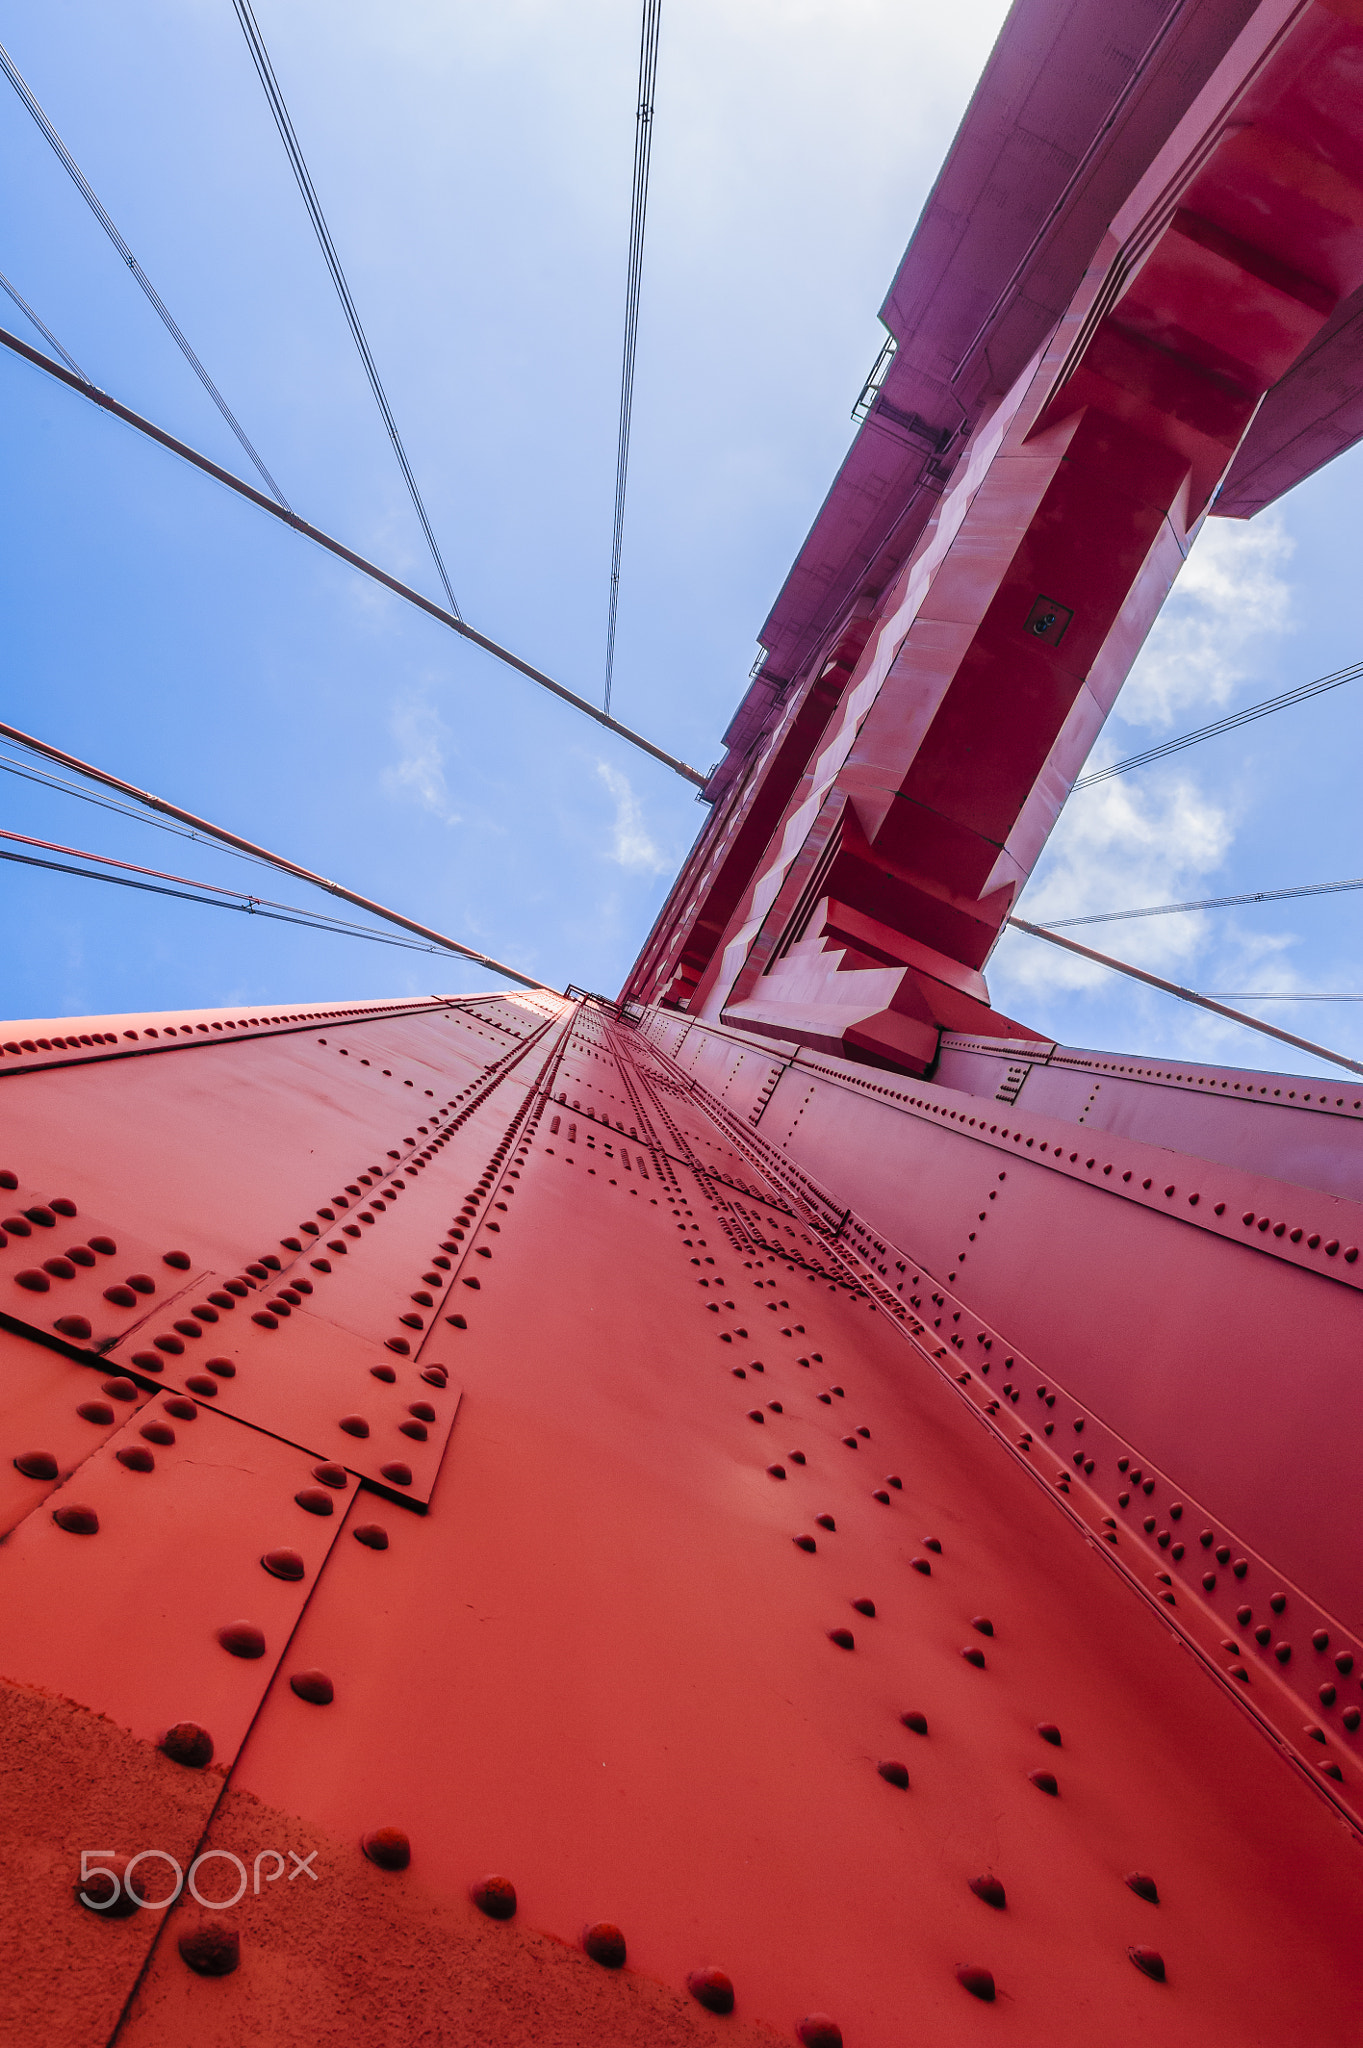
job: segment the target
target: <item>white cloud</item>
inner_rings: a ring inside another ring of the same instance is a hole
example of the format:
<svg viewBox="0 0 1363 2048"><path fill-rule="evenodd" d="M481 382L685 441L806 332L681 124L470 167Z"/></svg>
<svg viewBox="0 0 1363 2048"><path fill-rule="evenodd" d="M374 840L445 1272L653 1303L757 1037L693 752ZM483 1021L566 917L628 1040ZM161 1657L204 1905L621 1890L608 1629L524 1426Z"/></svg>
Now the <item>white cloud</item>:
<svg viewBox="0 0 1363 2048"><path fill-rule="evenodd" d="M1237 803L1224 786L1205 786L1217 769L1211 756L1193 763L1182 759L1083 790L1066 806L1024 898L1023 915L1036 922L1211 896L1234 843ZM1166 731L1176 720L1188 723L1225 705L1259 665L1265 638L1289 627L1292 588L1282 572L1294 549L1279 514L1272 513L1250 524L1208 520L1193 545L1188 562L1122 693L1115 716L1128 725ZM1209 956L1232 938L1225 913L1189 913L1079 928L1071 936L1084 943L1199 987ZM1009 951L1007 978L1035 991L1056 987L1095 989L1111 981L1110 971L1039 945ZM1249 943L1240 972L1264 972L1266 954L1288 942L1266 937ZM1109 736L1095 763L1130 750ZM1220 956L1228 972L1235 949Z"/></svg>
<svg viewBox="0 0 1363 2048"><path fill-rule="evenodd" d="M612 828L611 860L633 872L654 874L670 872L674 865L673 860L659 849L645 828L639 802L627 777L620 771L598 760L595 771L615 802L616 810Z"/></svg>
<svg viewBox="0 0 1363 2048"><path fill-rule="evenodd" d="M1210 798L1186 775L1154 789L1136 790L1123 781L1110 781L1082 794L1065 810L1022 909L1030 922L1047 923L1062 918L1195 898L1214 893L1207 880L1225 860L1234 836L1230 811ZM1066 935L1166 974L1192 960L1205 940L1206 917L1196 912L1080 929ZM1091 987L1111 982L1110 970L1034 943L1012 955L1011 974L1030 988Z"/></svg>
<svg viewBox="0 0 1363 2048"><path fill-rule="evenodd" d="M382 770L382 786L390 796L414 796L418 802L451 825L460 822L458 814L452 811L444 773L445 745L451 735L431 705L412 699L396 710L389 727L403 752L399 761Z"/></svg>
<svg viewBox="0 0 1363 2048"><path fill-rule="evenodd" d="M1183 714L1208 712L1226 705L1238 685L1252 672L1266 636L1284 633L1290 622L1291 588L1281 573L1295 549L1278 513L1270 513L1251 523L1210 519L1203 525L1165 608L1154 627L1118 701L1116 716L1127 723L1165 730Z"/></svg>

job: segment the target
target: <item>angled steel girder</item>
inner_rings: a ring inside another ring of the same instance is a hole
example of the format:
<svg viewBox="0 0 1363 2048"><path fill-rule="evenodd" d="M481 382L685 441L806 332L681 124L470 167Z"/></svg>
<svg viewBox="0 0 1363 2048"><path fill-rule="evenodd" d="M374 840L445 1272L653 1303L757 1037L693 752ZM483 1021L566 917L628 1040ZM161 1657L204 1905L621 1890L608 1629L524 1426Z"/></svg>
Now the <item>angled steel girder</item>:
<svg viewBox="0 0 1363 2048"><path fill-rule="evenodd" d="M1148 630L1262 403L1363 285L1363 115L1351 82L1362 33L1345 9L1263 0L1152 156L1128 155L1126 196L1095 223L1083 279L1007 385L979 396L969 432L922 482L934 509L879 555L829 570L820 628L796 636L785 672L753 684L754 718L735 721L736 751L711 784L717 805L624 990L629 999L658 1000L714 1022L920 1074L930 1068L943 1029L1026 1039L1028 1027L992 1012L982 970ZM949 347L952 276L948 268L905 372ZM844 517L836 492L819 525Z"/></svg>

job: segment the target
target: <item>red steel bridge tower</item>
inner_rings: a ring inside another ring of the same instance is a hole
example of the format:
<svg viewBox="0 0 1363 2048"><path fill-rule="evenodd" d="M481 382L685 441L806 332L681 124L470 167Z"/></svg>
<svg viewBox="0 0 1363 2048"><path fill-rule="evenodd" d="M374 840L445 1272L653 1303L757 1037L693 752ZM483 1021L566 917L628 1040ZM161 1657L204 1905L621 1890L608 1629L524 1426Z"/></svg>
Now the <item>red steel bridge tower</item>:
<svg viewBox="0 0 1363 2048"><path fill-rule="evenodd" d="M729 731L705 826L618 1002L577 992L51 1021L0 1028L0 1671L6 2048L238 2048L238 2044L804 2044L809 2048L1305 2048L1363 2040L1363 1544L1359 1532L1363 1086L1066 1049L990 1006L985 962L1202 519L1248 516L1363 433L1363 13L1352 0L1018 0L884 307L894 344L854 445L761 636L768 654Z"/></svg>

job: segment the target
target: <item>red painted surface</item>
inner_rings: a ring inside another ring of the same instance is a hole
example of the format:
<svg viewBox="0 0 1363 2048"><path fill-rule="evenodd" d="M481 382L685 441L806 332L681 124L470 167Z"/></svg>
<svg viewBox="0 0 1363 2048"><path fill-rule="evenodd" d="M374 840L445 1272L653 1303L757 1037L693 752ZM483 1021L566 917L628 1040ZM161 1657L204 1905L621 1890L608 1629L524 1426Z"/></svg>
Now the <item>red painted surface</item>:
<svg viewBox="0 0 1363 2048"><path fill-rule="evenodd" d="M258 1033L227 1051L205 1041L10 1075L3 1099L10 1170L154 1247L177 1188L176 1244L237 1273L289 1249L385 1137L412 1138L410 1194L350 1243L345 1288L268 1333L142 1472L117 1460L176 1397L157 1384L104 1428L70 1419L114 1361L51 1346L18 1287L5 1300L8 1457L50 1435L59 1481L15 1479L17 1519L1 1554L3 1678L48 1700L49 1762L29 1739L24 1784L45 1773L54 1834L81 1839L66 1715L84 1710L146 1747L178 1720L210 1730L221 1799L194 1848L318 1850L329 1895L246 1894L223 1921L240 1938L239 1968L214 1980L187 1967L179 1938L212 1915L184 1900L160 1919L97 1926L114 2025L73 1992L71 2041L394 2040L574 2040L573 2010L596 2039L689 2041L716 2024L789 2041L806 2013L832 2014L850 2045L983 2042L1001 2020L1021 2043L1347 2040L1363 1998L1357 1953L1363 1772L1349 1718L1363 1667L1349 1509L1357 1266L1213 1213L1223 1194L1342 1233L1361 1212L1338 1198L1200 1162L1198 1206L1185 1200L1191 1161L1132 1138L1088 1168L1077 1123L739 1038L655 1013L640 1032L601 1008L491 999ZM323 1325L333 1329L339 1397L352 1348L393 1361L384 1399L443 1398L420 1374L437 1361L463 1393L423 1502L397 1499L354 1458L328 1517L307 1512L320 1447L302 1409L272 1409L267 1372L324 1377ZM17 1997L75 1941L93 1939L60 1859L38 1879L33 1954L12 1978ZM483 1940L468 1890L493 1870L517 1888L500 1963L473 1949L459 2003L437 1957ZM449 1291L405 1358L380 1343L442 1241ZM202 1116L217 1095L251 1180L202 1174ZM153 1848L162 1811L144 1788L92 1848ZM411 1843L379 1906L359 1838L388 1826ZM624 1930L628 1967L606 1974L576 1945L603 1918ZM685 1986L708 1967L736 1986L733 2019L709 2020ZM63 1498L97 1510L98 1533L74 1535L51 1519ZM263 1655L230 1655L218 1631L244 1621L261 1632ZM1313 1331L1311 1372L1283 1373L1304 1328ZM543 1973L551 1951L565 1958L554 2019ZM992 2007L962 1986L960 1970L992 1973ZM302 1578L278 1578L260 1559L296 1550ZM321 1672L333 1697L319 1706L290 1681ZM235 1883L223 1860L202 1868L208 1897ZM1142 1946L1164 1958L1163 1984L1132 1964ZM1155 1877L1158 1905L1128 1888L1130 1871ZM1002 1909L970 1890L984 1876L1004 1885Z"/></svg>
<svg viewBox="0 0 1363 2048"><path fill-rule="evenodd" d="M838 567L841 492L835 491L804 554L831 549L813 613L799 595L800 569L766 629L780 684L758 678L762 715L730 730L742 746L711 781L716 808L626 987L692 1015L886 1067L923 1074L944 1030L1018 1040L1031 1034L995 1015L980 973L1203 518L1266 397L1303 362L1336 314L1363 288L1363 125L1354 84L1363 30L1342 11L1266 0L1221 47L1215 67L1182 72L1182 100L1160 67L1138 66L1122 90L1143 98L1147 126L1119 126L1104 141L1111 210L1100 223L1072 192L1056 202L1069 253L1084 265L1005 383L981 393L970 369L972 342L940 390L969 415L928 438L935 446L930 511L904 514L870 556ZM940 239L945 218L931 202L904 274L924 292L902 376L922 376L930 338L944 352L999 252L989 255L974 219L950 262ZM1000 143L991 125L1014 53L1007 37L956 146L946 184L970 187ZM879 405L922 424L932 405L887 378ZM1013 209L1037 194L1026 176L1002 216L980 204L1006 245ZM1169 118L1150 159L1134 153L1137 132L1148 142L1160 89ZM851 634L861 651L830 693L829 659ZM1083 95L1064 117L1084 127Z"/></svg>
<svg viewBox="0 0 1363 2048"><path fill-rule="evenodd" d="M1363 1103L1343 1085L1064 1049L989 1007L987 954L1217 486L1253 497L1306 466L1312 392L1339 408L1357 379L1349 312L1363 277L1362 29L1323 3L1108 11L1029 0L1013 14L887 305L901 352L767 628L773 657L731 726L713 814L639 960L627 1009L576 992L0 1026L0 1919L24 1935L5 1972L0 2037L62 2048L521 2042L968 2048L1006 2036L1022 2048L1294 2048L1363 2032L1363 1619L1356 1503L1363 1266ZM156 1899L173 1868L202 1873L201 1895L107 1920L75 1897L86 1852L117 1873L144 1851Z"/></svg>

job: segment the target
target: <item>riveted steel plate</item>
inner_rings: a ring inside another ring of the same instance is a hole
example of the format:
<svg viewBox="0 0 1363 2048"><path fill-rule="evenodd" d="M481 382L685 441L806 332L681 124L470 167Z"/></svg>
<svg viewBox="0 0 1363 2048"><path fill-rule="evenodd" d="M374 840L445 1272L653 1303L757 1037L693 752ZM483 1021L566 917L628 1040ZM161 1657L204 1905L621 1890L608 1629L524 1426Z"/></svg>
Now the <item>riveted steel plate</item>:
<svg viewBox="0 0 1363 2048"><path fill-rule="evenodd" d="M186 1253L184 1267L167 1265L165 1252L179 1253L178 1245L156 1245L81 1208L59 1193L54 1199L22 1184L17 1190L0 1190L0 1312L6 1320L58 1338L77 1349L103 1352L153 1313L179 1313L170 1307L198 1278Z"/></svg>
<svg viewBox="0 0 1363 2048"><path fill-rule="evenodd" d="M421 1364L296 1307L286 1319L272 1316L275 1328L262 1327L244 1313L191 1341L180 1355L157 1354L135 1340L116 1348L109 1361L135 1372L154 1370L151 1360L164 1357L162 1384L323 1460L336 1462L386 1492L421 1506L428 1503L459 1400L458 1386L436 1387L420 1379L420 1370L449 1361L449 1354L431 1353ZM411 1475L406 1482L384 1473L384 1465L403 1466ZM413 1416L412 1405L434 1411L434 1421Z"/></svg>
<svg viewBox="0 0 1363 2048"><path fill-rule="evenodd" d="M124 1375L115 1395L104 1393L104 1382L115 1377L114 1368L103 1365L96 1371L18 1333L0 1329L0 1536L39 1508L49 1494L75 1472L151 1397ZM56 1471L48 1478L38 1460L50 1458ZM15 1465L16 1458L32 1468L28 1472Z"/></svg>
<svg viewBox="0 0 1363 2048"><path fill-rule="evenodd" d="M189 1719L210 1731L220 1763L234 1756L342 1524L355 1484L322 1488L312 1474L313 1459L272 1437L201 1408L192 1420L168 1411L163 1397L144 1406L13 1532L0 1551L0 1677L39 1687L94 1708L145 1739L157 1740L168 1726ZM262 1633L261 1655L232 1655L217 1633L244 1621ZM261 1557L280 1548L299 1555L304 1575L293 1582L262 1568ZM74 1533L53 1519L75 1507L92 1509L99 1523L95 1533ZM294 1496L309 1491L332 1504L330 1514L309 1513ZM148 1442L147 1425L173 1431L174 1443ZM119 1456L128 1454L153 1469L131 1469Z"/></svg>

